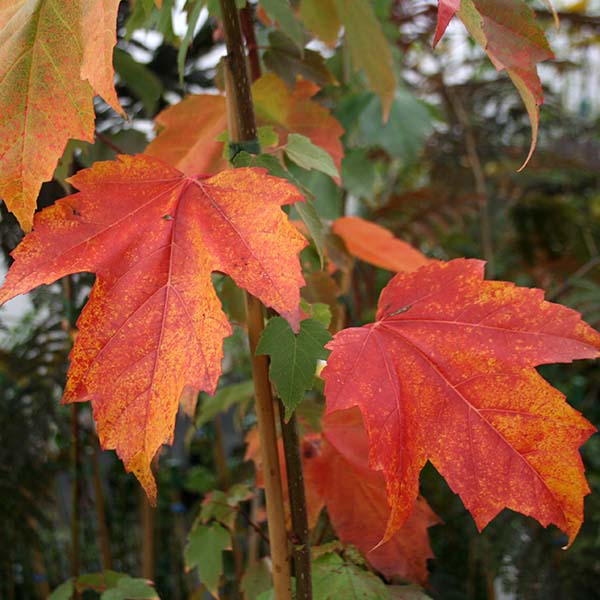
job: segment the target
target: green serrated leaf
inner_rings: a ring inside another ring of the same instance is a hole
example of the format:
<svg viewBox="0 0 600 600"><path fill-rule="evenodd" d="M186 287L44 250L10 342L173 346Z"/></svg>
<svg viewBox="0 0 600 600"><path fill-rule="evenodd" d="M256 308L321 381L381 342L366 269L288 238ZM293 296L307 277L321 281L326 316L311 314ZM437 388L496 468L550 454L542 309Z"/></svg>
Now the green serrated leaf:
<svg viewBox="0 0 600 600"><path fill-rule="evenodd" d="M254 392L254 386L252 381L247 381L222 388L212 397L202 393L202 399L196 420L196 426L199 427L212 420L218 413L227 411L232 406L239 403L248 402L253 398Z"/></svg>
<svg viewBox="0 0 600 600"><path fill-rule="evenodd" d="M189 535L187 544L184 551L185 564L188 569L196 568L201 581L212 595L217 599L219 581L223 572L223 561L222 552L231 547L231 536L228 530L216 523L209 525L196 525Z"/></svg>
<svg viewBox="0 0 600 600"><path fill-rule="evenodd" d="M196 0L196 2L192 9L188 14L187 30L182 40L178 50L177 61L179 77L179 82L183 84L185 61L188 49L193 39L195 29L203 7L205 3L204 0Z"/></svg>
<svg viewBox="0 0 600 600"><path fill-rule="evenodd" d="M304 46L304 28L302 24L296 17L288 0L258 0L271 20L277 22L281 30L286 33L299 49L301 54Z"/></svg>
<svg viewBox="0 0 600 600"><path fill-rule="evenodd" d="M256 350L256 354L268 354L271 358L269 372L270 376L285 407L285 417L287 421L302 399L305 391L311 388L315 374L318 359L326 359L330 352L323 347L332 338L323 324L312 319L306 319L301 322L299 334L295 335L286 320L280 317L270 319L261 337Z"/></svg>
<svg viewBox="0 0 600 600"><path fill-rule="evenodd" d="M383 581L370 572L362 569L353 564L347 563L337 554L328 553L312 561L313 600L336 600L340 598L367 600L390 600L390 594Z"/></svg>
<svg viewBox="0 0 600 600"><path fill-rule="evenodd" d="M332 158L325 150L316 145L308 138L302 135L295 133L289 134L285 151L288 157L294 162L301 167L309 170L313 169L335 178L339 175Z"/></svg>

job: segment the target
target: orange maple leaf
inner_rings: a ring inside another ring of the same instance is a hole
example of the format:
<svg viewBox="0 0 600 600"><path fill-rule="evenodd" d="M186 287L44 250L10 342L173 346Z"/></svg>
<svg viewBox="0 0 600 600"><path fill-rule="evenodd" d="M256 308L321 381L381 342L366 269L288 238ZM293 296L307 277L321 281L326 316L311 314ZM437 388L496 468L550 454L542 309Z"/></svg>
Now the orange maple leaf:
<svg viewBox="0 0 600 600"><path fill-rule="evenodd" d="M162 111L155 120L159 128L158 136L147 146L146 153L162 159L190 175L209 173L225 168L226 162L222 155L223 144L214 139L227 128L226 105L224 95L189 95L179 103ZM308 81L298 80L294 89L290 91L284 81L270 73L264 75L253 84L252 91L258 125L272 125L279 134L281 144L286 143L288 133L295 132L306 136L316 145L321 147L331 155L339 172L344 150L339 139L344 131L340 124L327 110L311 98L319 91L319 87Z"/></svg>
<svg viewBox="0 0 600 600"><path fill-rule="evenodd" d="M342 238L349 253L358 258L373 265L396 272L411 272L431 262L426 256L406 242L395 237L391 231L379 225L355 216L337 218L332 225L332 231L337 235Z"/></svg>
<svg viewBox="0 0 600 600"><path fill-rule="evenodd" d="M529 152L521 168L525 167L534 152L537 142L540 111L540 107L543 102L543 90L537 71L537 63L554 58L544 33L536 22L534 13L524 0L505 0L501 2L489 0L439 0L438 19L434 41L434 47L444 33L452 17L457 14L471 35L484 50L498 71L505 70L515 85L525 105L532 127L532 139Z"/></svg>
<svg viewBox="0 0 600 600"><path fill-rule="evenodd" d="M78 322L79 331L71 356L71 364L63 402L91 400L102 447L115 449L128 470L133 471L153 500L157 490L149 464L160 446L171 440L178 403L185 386L214 393L221 372L222 340L232 331L211 283L211 272L221 271L230 275L234 281L280 313L296 329L299 323L299 289L304 283L297 254L307 244L279 207L303 199L289 182L267 175L263 169L234 169L203 180L192 179L153 157L120 156L118 161L97 163L69 180L80 191L36 215L35 226L13 253L15 260L0 291L0 304L39 285L79 271L95 272L98 277Z"/></svg>
<svg viewBox="0 0 600 600"><path fill-rule="evenodd" d="M397 576L422 585L428 580L427 559L434 558L429 542L427 529L441 521L422 497L417 498L412 511L404 525L385 543L380 545L390 513L384 477L381 473L370 468L368 464L368 441L359 410L355 408L329 414L322 420L323 430L321 439L303 452L305 476L308 498L318 495L326 506L333 528L341 541L355 545L375 569L387 577Z"/></svg>
<svg viewBox="0 0 600 600"><path fill-rule="evenodd" d="M564 401L564 396L545 381L533 368L537 365L599 356L600 334L581 321L577 312L543 300L542 290L519 288L507 282L483 281L483 262L460 259L426 266L413 273L396 275L381 294L376 323L339 332L328 346L332 351L323 373L328 413L357 406L361 409L370 444L370 466L384 473L391 511L384 540L389 539L408 518L418 493L419 472L429 459L461 498L481 530L504 506L536 518L545 526L553 522L573 540L583 520L583 497L589 492L578 450L595 428Z"/></svg>
<svg viewBox="0 0 600 600"><path fill-rule="evenodd" d="M119 0L76 0L72 1L44 0L14 3L10 0L0 0L0 112L3 116L0 126L0 196L26 231L31 229L37 198L42 182L50 179L69 139L74 138L93 142L94 124L93 94L95 89L117 112L121 110L113 85L112 51L116 41L116 18Z"/></svg>

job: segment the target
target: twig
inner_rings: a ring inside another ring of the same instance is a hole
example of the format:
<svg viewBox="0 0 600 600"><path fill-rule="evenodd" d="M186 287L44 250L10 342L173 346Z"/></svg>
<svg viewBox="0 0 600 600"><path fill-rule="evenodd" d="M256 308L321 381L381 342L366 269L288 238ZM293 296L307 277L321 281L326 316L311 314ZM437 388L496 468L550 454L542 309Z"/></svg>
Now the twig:
<svg viewBox="0 0 600 600"><path fill-rule="evenodd" d="M292 531L294 572L296 579L296 600L312 600L312 586L310 542L301 453L296 416L294 413L286 424L283 408L280 402L281 426L286 464L288 489L292 526Z"/></svg>

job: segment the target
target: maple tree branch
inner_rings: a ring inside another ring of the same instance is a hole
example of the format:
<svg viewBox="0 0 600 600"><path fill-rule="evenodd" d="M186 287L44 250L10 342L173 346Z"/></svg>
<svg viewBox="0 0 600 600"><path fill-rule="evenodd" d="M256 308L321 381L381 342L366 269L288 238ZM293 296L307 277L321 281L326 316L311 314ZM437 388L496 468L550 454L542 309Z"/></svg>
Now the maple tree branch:
<svg viewBox="0 0 600 600"><path fill-rule="evenodd" d="M274 404L268 372L268 359L266 355L256 355L256 348L264 327L264 307L258 299L246 292L247 321L256 404L256 409L263 467L268 525L274 590L276 600L291 600L290 559L286 527L274 412ZM240 22L235 0L220 0L226 46L228 54L226 63L226 96L229 107L229 135L230 143L256 142L257 131Z"/></svg>
<svg viewBox="0 0 600 600"><path fill-rule="evenodd" d="M255 34L253 19L253 6L249 4L240 10L240 17L241 25L248 51L248 59L252 82L256 81L261 75L261 70L257 42Z"/></svg>
<svg viewBox="0 0 600 600"><path fill-rule="evenodd" d="M256 123L248 75L241 28L237 7L234 0L220 0L223 29L226 43L228 63L231 73L233 84L233 99L236 110L240 137L238 141L252 141L256 139L257 135Z"/></svg>
<svg viewBox="0 0 600 600"><path fill-rule="evenodd" d="M283 406L280 401L279 408L286 466L288 490L292 525L292 532L294 571L296 578L296 600L312 600L312 586L310 542L301 452L296 415L294 412L287 423L284 417Z"/></svg>

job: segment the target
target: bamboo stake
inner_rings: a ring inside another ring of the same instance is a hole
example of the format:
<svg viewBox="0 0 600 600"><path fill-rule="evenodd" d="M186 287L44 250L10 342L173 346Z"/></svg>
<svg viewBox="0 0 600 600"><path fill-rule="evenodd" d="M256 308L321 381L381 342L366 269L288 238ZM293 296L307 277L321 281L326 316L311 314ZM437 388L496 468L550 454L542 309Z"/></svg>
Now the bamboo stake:
<svg viewBox="0 0 600 600"><path fill-rule="evenodd" d="M274 412L274 403L268 373L268 358L263 355L256 356L255 351L264 326L264 308L258 299L246 292L247 320L256 401L256 405L264 478L271 558L273 569L273 581L276 600L291 600L290 558L285 519ZM234 0L220 0L225 38L228 53L226 63L226 94L228 105L229 135L230 143L258 146L256 124L238 11Z"/></svg>

